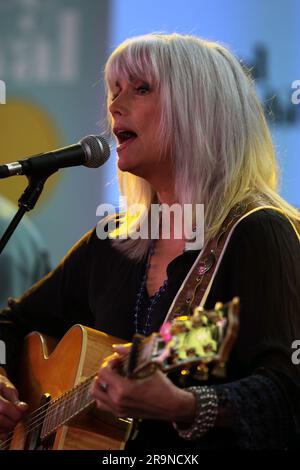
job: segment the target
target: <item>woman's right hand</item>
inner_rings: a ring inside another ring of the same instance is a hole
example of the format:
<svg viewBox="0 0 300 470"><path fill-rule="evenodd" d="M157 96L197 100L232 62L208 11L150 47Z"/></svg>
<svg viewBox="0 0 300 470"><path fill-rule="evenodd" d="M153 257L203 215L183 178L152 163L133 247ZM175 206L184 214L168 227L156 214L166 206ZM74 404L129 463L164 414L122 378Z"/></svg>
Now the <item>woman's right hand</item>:
<svg viewBox="0 0 300 470"><path fill-rule="evenodd" d="M0 375L0 440L4 440L7 439L9 432L13 430L16 425L20 420L28 408L27 404L19 400L18 395L18 391L5 375Z"/></svg>

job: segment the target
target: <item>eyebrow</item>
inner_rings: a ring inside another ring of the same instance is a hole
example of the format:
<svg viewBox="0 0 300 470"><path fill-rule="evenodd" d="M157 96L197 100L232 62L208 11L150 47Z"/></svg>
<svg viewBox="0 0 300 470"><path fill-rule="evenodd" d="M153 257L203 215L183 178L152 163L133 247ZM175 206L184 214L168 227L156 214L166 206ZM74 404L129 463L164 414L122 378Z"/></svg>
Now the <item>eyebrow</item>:
<svg viewBox="0 0 300 470"><path fill-rule="evenodd" d="M140 77L131 75L131 76L125 78L126 81L128 81L128 83L133 84L136 82L140 82L145 84L149 84L149 80L148 80L145 78ZM114 86L119 88L121 87L119 82L117 79L114 83Z"/></svg>

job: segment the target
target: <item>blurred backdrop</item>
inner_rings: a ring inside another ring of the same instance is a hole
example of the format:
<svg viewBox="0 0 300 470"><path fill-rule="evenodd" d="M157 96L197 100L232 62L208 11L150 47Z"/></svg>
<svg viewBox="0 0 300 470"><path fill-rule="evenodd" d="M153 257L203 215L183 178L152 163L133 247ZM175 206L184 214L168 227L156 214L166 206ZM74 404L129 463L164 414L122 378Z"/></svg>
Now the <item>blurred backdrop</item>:
<svg viewBox="0 0 300 470"><path fill-rule="evenodd" d="M292 203L300 207L300 158L300 105L292 103L292 83L300 78L300 2L296 0L254 0L241 2L237 0L150 0L0 0L0 79L5 85L5 101L0 99L0 162L5 163L76 142L86 135L103 133L105 129L105 100L102 76L105 60L116 45L129 36L158 31L194 34L226 44L241 59L252 68L259 94L268 113L282 173L281 192ZM49 251L52 265L56 264L71 246L89 229L97 223L96 208L102 202L118 204L115 156L114 150L109 162L101 168L94 170L78 167L61 170L47 181L43 194L30 218L38 229ZM16 203L27 181L23 176L0 181L0 193Z"/></svg>

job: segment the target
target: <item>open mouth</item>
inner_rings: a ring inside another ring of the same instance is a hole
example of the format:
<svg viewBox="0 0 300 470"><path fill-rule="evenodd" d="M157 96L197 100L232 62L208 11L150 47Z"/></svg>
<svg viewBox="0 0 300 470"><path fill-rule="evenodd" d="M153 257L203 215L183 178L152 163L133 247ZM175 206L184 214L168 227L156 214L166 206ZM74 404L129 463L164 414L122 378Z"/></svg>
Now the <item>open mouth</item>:
<svg viewBox="0 0 300 470"><path fill-rule="evenodd" d="M128 144L138 137L136 133L133 131L129 130L125 130L119 129L121 130L116 130L114 131L117 138L119 144L117 148L119 149L124 147L124 146Z"/></svg>

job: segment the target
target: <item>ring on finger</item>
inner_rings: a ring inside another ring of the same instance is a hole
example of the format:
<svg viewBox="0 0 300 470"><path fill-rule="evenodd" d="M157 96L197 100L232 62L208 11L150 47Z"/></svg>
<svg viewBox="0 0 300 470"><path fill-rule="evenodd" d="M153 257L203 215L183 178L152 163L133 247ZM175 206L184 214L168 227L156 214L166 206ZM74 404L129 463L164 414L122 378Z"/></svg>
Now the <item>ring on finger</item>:
<svg viewBox="0 0 300 470"><path fill-rule="evenodd" d="M108 390L108 385L107 383L102 381L103 382L99 382L99 387L101 390L102 391L106 393Z"/></svg>

